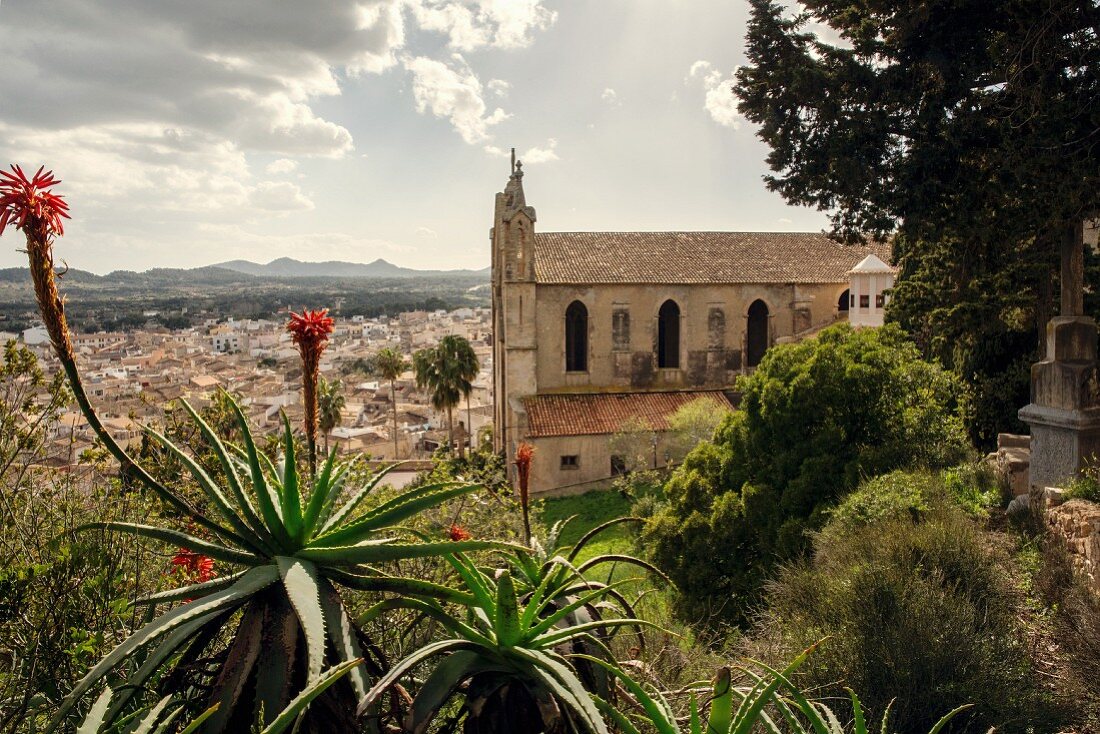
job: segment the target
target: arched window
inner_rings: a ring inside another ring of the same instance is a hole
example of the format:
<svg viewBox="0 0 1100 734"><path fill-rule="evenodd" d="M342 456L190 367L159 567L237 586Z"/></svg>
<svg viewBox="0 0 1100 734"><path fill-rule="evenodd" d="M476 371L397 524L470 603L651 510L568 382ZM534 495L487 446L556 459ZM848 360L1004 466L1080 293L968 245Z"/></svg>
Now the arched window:
<svg viewBox="0 0 1100 734"><path fill-rule="evenodd" d="M845 312L849 311L851 299L850 290L846 289L839 297L837 305L839 312Z"/></svg>
<svg viewBox="0 0 1100 734"><path fill-rule="evenodd" d="M658 316L658 367L665 369L677 369L680 365L680 309L674 301L668 300L661 306Z"/></svg>
<svg viewBox="0 0 1100 734"><path fill-rule="evenodd" d="M586 307L579 301L574 301L567 307L565 315L565 338L566 370L570 372L587 372L588 336L588 316Z"/></svg>
<svg viewBox="0 0 1100 734"><path fill-rule="evenodd" d="M758 365L766 352L768 345L769 310L766 304L761 300L756 300L749 306L748 315L746 345L746 363L750 368Z"/></svg>

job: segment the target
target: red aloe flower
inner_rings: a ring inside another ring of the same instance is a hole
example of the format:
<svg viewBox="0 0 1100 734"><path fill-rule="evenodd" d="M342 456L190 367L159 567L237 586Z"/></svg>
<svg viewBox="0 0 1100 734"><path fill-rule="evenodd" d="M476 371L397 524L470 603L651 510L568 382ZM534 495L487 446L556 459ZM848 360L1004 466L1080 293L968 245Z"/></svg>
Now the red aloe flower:
<svg viewBox="0 0 1100 734"><path fill-rule="evenodd" d="M517 469L520 493L520 499L524 525L525 541L529 543L531 535L529 517L529 481L531 465L535 450L533 446L525 442L521 442L517 448L514 463Z"/></svg>
<svg viewBox="0 0 1100 734"><path fill-rule="evenodd" d="M54 177L53 171L44 172L44 165L30 180L19 166L11 165L12 172L0 171L0 236L9 223L44 245L50 236L63 234L62 218L69 218L67 205L62 196L52 193L49 189L61 182Z"/></svg>
<svg viewBox="0 0 1100 734"><path fill-rule="evenodd" d="M292 335L294 342L298 347L303 362L304 424L309 450L311 473L315 472L316 460L317 397L317 385L319 377L319 361L334 327L334 320L328 316L328 309L303 310L301 314L291 312L291 318L287 325L287 329Z"/></svg>
<svg viewBox="0 0 1100 734"><path fill-rule="evenodd" d="M190 582L202 583L211 580L217 576L214 570L214 562L211 558L187 549L181 548L171 560L172 566Z"/></svg>
<svg viewBox="0 0 1100 734"><path fill-rule="evenodd" d="M461 541L468 540L473 536L466 529L456 523L452 523L449 530L449 536L452 541Z"/></svg>

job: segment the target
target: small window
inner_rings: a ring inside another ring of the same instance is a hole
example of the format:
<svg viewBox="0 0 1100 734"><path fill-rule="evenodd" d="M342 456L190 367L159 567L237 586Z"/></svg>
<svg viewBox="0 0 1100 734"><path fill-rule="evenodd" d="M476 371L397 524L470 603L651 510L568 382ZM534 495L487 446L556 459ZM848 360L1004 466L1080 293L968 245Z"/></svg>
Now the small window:
<svg viewBox="0 0 1100 734"><path fill-rule="evenodd" d="M885 298L883 294L876 294L876 308L880 308L880 309L884 307L884 302Z"/></svg>
<svg viewBox="0 0 1100 734"><path fill-rule="evenodd" d="M579 468L579 457L576 455L564 455L560 457L560 468L563 470L575 470Z"/></svg>
<svg viewBox="0 0 1100 734"><path fill-rule="evenodd" d="M859 302L860 308L865 308L863 309L869 308L869 295L859 295Z"/></svg>
<svg viewBox="0 0 1100 734"><path fill-rule="evenodd" d="M853 293L850 296L850 307L854 309L856 302L856 297Z"/></svg>

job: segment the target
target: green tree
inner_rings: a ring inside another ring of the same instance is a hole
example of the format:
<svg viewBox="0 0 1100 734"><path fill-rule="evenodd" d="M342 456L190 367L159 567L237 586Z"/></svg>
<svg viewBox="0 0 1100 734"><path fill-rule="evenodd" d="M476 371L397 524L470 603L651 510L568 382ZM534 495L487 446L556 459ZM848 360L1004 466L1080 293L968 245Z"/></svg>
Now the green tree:
<svg viewBox="0 0 1100 734"><path fill-rule="evenodd" d="M1100 76L1093 72L1100 61L1100 3L1093 1L1047 4L994 0L950 0L932 5L922 1L846 3L835 0L806 0L803 11L789 18L783 5L773 0L750 0L752 11L746 39L749 63L738 70L736 88L742 114L760 126L758 135L770 146L768 186L792 202L830 211L835 229L850 238L887 235L897 227L916 241L940 242L945 234L962 237L961 250L973 235L988 232L1009 245L1036 237L1054 245L1100 208L1100 177L1095 158L1096 132L1100 125ZM832 44L811 30L811 23L823 24L843 39Z"/></svg>
<svg viewBox="0 0 1100 734"><path fill-rule="evenodd" d="M962 424L962 389L953 375L921 359L917 350L896 325L857 331L843 323L825 330L816 338L771 349L754 374L738 383L743 395L741 409L725 418L711 442L702 443L691 452L666 485L667 503L648 523L643 541L658 564L678 585L677 611L686 618L712 623L743 623L758 598L764 580L779 561L800 556L808 547L807 531L821 527L829 508L864 478L902 467L944 466L956 463L969 452Z"/></svg>
<svg viewBox="0 0 1100 734"><path fill-rule="evenodd" d="M449 335L442 338L436 347L420 350L413 355L413 366L418 386L430 392L432 406L438 410L446 410L448 422L448 439L453 451L455 446L454 434L453 411L464 395L468 399L472 389L472 381L479 369L478 359L467 339L456 335ZM464 455L463 446L458 446L458 456Z"/></svg>
<svg viewBox="0 0 1100 734"><path fill-rule="evenodd" d="M318 393L319 427L324 437L324 450L327 455L329 449L328 433L340 424L342 417L342 412L346 404L342 383L339 379L329 381L323 377L319 380Z"/></svg>
<svg viewBox="0 0 1100 734"><path fill-rule="evenodd" d="M698 444L712 440L715 432L730 411L710 399L700 398L681 406L669 419L669 440L672 458L677 461L681 460Z"/></svg>
<svg viewBox="0 0 1100 734"><path fill-rule="evenodd" d="M395 380L410 367L409 363L400 352L392 348L384 348L375 355L373 361L374 367L381 377L389 381L390 385L391 401L393 421L394 458L399 459L397 416Z"/></svg>

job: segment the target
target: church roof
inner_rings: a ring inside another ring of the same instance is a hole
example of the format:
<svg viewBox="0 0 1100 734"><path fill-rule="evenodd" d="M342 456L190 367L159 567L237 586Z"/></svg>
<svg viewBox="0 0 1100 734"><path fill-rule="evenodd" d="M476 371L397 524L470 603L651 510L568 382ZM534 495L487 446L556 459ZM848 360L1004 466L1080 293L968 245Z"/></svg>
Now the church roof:
<svg viewBox="0 0 1100 734"><path fill-rule="evenodd" d="M734 406L725 392L718 390L702 391L648 392L589 394L538 394L523 399L528 418L527 438L561 436L612 434L620 431L630 418L642 418L656 431L669 430L668 420L681 406L701 398L713 401L717 407L732 410Z"/></svg>
<svg viewBox="0 0 1100 734"><path fill-rule="evenodd" d="M848 281L848 272L870 253L888 260L890 245L849 246L840 244L820 233L735 232L535 232L535 276L538 283L554 284L625 283L644 284L841 283Z"/></svg>

